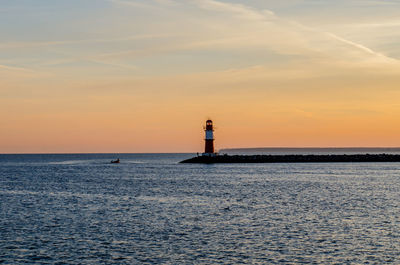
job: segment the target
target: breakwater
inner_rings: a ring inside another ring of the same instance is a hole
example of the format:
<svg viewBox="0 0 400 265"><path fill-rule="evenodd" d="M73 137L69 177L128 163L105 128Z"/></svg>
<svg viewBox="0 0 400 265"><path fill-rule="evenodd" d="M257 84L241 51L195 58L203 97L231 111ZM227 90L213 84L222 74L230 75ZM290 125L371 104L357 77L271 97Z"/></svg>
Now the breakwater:
<svg viewBox="0 0 400 265"><path fill-rule="evenodd" d="M346 162L350 163L373 162L400 162L400 155L390 154L356 154L348 155L342 154L344 155L227 155L205 156L198 156L179 162L182 163L201 163L205 164L220 163L333 163Z"/></svg>

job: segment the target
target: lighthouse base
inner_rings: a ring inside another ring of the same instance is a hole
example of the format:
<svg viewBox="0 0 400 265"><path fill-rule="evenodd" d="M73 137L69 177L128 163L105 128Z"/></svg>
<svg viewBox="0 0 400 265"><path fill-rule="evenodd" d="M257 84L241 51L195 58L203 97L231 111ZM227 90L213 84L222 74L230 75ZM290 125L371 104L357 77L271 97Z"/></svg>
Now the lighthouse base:
<svg viewBox="0 0 400 265"><path fill-rule="evenodd" d="M202 156L209 157L216 157L217 155L217 153L202 153Z"/></svg>

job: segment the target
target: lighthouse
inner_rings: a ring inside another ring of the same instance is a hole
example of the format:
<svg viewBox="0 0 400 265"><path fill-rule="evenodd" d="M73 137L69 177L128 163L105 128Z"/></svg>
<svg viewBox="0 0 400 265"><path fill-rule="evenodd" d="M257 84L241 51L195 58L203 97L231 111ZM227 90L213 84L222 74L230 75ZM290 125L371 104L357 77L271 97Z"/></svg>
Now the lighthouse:
<svg viewBox="0 0 400 265"><path fill-rule="evenodd" d="M214 151L214 138L213 133L214 129L213 128L213 124L212 120L208 120L206 121L205 132L205 151L203 154L203 156L214 156L216 155Z"/></svg>

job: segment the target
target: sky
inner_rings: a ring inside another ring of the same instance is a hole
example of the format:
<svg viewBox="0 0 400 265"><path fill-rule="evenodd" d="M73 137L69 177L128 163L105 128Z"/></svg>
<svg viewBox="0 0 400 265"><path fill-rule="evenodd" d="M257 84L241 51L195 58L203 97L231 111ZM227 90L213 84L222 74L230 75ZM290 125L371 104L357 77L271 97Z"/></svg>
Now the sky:
<svg viewBox="0 0 400 265"><path fill-rule="evenodd" d="M216 127L216 149L247 147L400 147L400 0L188 0L0 0L0 153L5 153L180 152L202 152L204 133L202 129L206 119L212 118Z"/></svg>

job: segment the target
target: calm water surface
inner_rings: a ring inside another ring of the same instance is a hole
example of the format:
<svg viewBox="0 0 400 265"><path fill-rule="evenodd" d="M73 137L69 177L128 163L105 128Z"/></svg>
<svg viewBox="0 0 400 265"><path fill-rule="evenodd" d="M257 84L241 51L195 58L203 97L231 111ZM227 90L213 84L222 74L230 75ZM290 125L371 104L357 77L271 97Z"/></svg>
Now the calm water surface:
<svg viewBox="0 0 400 265"><path fill-rule="evenodd" d="M400 163L332 164L254 164L185 165L176 163L193 155L187 154L164 154L82 155L0 155L0 263L9 264L29 263L52 264L255 264L378 264L388 263L400 264ZM121 164L110 164L109 160L121 158Z"/></svg>

